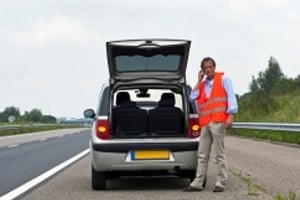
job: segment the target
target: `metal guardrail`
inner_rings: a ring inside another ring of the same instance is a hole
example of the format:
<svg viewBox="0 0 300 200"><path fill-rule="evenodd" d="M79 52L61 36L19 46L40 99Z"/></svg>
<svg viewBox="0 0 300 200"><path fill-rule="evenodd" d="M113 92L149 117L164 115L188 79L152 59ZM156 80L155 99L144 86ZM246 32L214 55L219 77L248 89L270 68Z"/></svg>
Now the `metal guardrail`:
<svg viewBox="0 0 300 200"><path fill-rule="evenodd" d="M236 122L234 123L233 124L233 128L255 129L274 130L291 131L300 133L300 123L275 123L257 122ZM15 129L16 129L21 126L19 125L0 125L0 130ZM38 125L26 125L29 126L43 126L40 124Z"/></svg>
<svg viewBox="0 0 300 200"><path fill-rule="evenodd" d="M0 125L0 130L9 130L16 129L20 126L18 125Z"/></svg>
<svg viewBox="0 0 300 200"><path fill-rule="evenodd" d="M233 128L237 128L252 129L256 129L273 130L277 130L288 131L299 132L300 134L300 123L275 123L257 122L237 122L233 123Z"/></svg>
<svg viewBox="0 0 300 200"><path fill-rule="evenodd" d="M17 129L23 127L38 127L52 125L50 124L27 124L23 125L0 125L0 131L3 130L12 130ZM57 125L59 125L58 123Z"/></svg>

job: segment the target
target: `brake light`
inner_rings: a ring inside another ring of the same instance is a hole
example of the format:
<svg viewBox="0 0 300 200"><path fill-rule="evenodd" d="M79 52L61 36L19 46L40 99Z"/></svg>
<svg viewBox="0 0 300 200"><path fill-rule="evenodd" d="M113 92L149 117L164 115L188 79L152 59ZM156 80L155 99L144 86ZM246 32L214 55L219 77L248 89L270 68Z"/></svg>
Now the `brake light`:
<svg viewBox="0 0 300 200"><path fill-rule="evenodd" d="M188 136L191 138L195 138L199 136L200 136L200 131L201 129L199 123L199 118L197 114L190 114L189 119L189 129Z"/></svg>
<svg viewBox="0 0 300 200"><path fill-rule="evenodd" d="M97 137L101 139L109 139L110 135L109 134L109 124L107 119L98 119L96 122L95 129Z"/></svg>

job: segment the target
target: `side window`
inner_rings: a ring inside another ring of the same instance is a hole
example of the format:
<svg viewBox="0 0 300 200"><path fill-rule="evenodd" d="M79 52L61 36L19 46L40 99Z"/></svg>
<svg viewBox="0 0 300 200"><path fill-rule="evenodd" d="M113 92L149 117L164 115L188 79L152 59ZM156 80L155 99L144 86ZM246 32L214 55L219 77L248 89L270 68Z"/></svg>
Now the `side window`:
<svg viewBox="0 0 300 200"><path fill-rule="evenodd" d="M189 112L192 114L197 114L197 107L196 102L189 102Z"/></svg>
<svg viewBox="0 0 300 200"><path fill-rule="evenodd" d="M108 115L109 111L109 91L110 93L109 87L106 87L100 95L99 98L100 99L98 107L98 113L96 114L101 115Z"/></svg>
<svg viewBox="0 0 300 200"><path fill-rule="evenodd" d="M188 99L189 103L188 106L189 104L189 113L193 114L197 114L198 113L197 109L197 105L196 101L189 101L189 96L192 90L192 88L188 85L186 85L187 94L186 99Z"/></svg>

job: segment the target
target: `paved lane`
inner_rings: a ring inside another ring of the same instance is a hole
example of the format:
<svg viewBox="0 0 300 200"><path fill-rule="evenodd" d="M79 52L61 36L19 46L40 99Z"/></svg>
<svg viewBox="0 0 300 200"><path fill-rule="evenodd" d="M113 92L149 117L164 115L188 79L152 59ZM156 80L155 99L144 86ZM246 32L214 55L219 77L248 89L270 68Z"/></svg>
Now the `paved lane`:
<svg viewBox="0 0 300 200"><path fill-rule="evenodd" d="M268 193L274 195L277 193L287 194L291 191L297 193L300 199L300 146L292 145L277 144L265 141L261 141L228 136L226 139L226 149L229 166L241 172L245 176L249 178L254 182L264 187Z"/></svg>
<svg viewBox="0 0 300 200"><path fill-rule="evenodd" d="M50 169L88 148L88 141L90 137L89 131L83 131L79 132L74 129L73 134L72 132L67 135L59 135L58 137L54 137L40 140L23 143L20 143L16 145L10 145L6 147L4 146L0 147L0 158L1 162L0 167L0 196L1 196L10 191Z"/></svg>
<svg viewBox="0 0 300 200"><path fill-rule="evenodd" d="M213 193L215 178L215 171L216 167L213 160L210 162L208 174L208 182L207 186L203 192L189 193L183 193L180 189L188 184L190 180L186 179L159 177L144 177L113 179L108 181L108 189L103 191L92 191L90 181L90 159L89 155L74 164L38 187L22 196L22 199L29 200L35 199L39 200L62 199L106 199L115 200L120 199L125 200L129 199L170 200L187 200L191 199L224 200L253 200L271 200L276 193L286 194L290 191L294 191L299 195L299 170L300 162L299 160L300 148L274 144L268 142L245 139L228 136L226 139L226 150L229 167L229 176L225 192L223 193ZM243 176L250 179L251 183L260 185L265 188L267 193L258 192L255 197L249 193L249 188L248 183L244 182L240 177L230 172L232 171L240 171Z"/></svg>
<svg viewBox="0 0 300 200"><path fill-rule="evenodd" d="M108 180L108 189L103 191L94 191L91 189L90 176L90 157L86 155L86 157L54 177L49 181L30 193L23 197L23 200L50 200L54 199L61 200L69 199L108 200L191 200L199 200L203 199L208 200L270 200L274 199L269 196L262 194L258 196L252 196L248 195L247 185L239 178L230 173L225 192L223 193L213 193L215 178L215 171L216 167L212 161L210 164L210 168L208 172L209 176L207 186L203 192L194 192L190 193L182 192L181 189L189 184L189 179L168 177L155 177L151 178L147 177L124 178Z"/></svg>

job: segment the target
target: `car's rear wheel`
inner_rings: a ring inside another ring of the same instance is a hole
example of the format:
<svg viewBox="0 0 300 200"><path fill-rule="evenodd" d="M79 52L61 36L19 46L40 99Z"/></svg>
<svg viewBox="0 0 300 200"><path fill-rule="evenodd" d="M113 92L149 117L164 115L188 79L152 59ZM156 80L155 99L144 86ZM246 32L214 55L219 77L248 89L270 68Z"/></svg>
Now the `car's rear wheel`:
<svg viewBox="0 0 300 200"><path fill-rule="evenodd" d="M179 177L185 178L189 178L191 182L194 180L195 176L195 170L183 170L185 171L180 171L178 174Z"/></svg>
<svg viewBox="0 0 300 200"><path fill-rule="evenodd" d="M183 171L181 176L186 177L184 178L189 178L192 182L194 180L195 176L195 170L186 170L188 171Z"/></svg>
<svg viewBox="0 0 300 200"><path fill-rule="evenodd" d="M106 186L106 182L105 173L103 172L99 172L95 170L93 166L92 167L91 179L92 187L94 190L104 190Z"/></svg>

